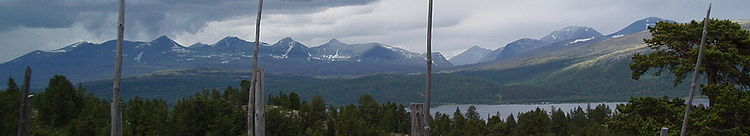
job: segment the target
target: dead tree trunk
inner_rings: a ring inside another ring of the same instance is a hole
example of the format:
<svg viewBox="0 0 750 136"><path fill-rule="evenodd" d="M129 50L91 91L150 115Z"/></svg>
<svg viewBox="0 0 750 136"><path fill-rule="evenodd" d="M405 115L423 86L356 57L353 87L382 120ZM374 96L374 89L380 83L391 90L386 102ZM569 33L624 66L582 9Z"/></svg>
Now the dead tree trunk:
<svg viewBox="0 0 750 136"><path fill-rule="evenodd" d="M706 37L707 35L710 18L711 5L709 5L706 15L704 19L704 29L703 27L701 42L699 46L699 52L696 64L694 68L694 71L691 84L691 88L686 108L682 125L681 132L680 136L686 136L687 134L687 130L689 123L689 119L690 113L692 109L692 104L696 88L697 87L696 82L698 79L699 72L702 61L703 53L706 42Z"/></svg>
<svg viewBox="0 0 750 136"><path fill-rule="evenodd" d="M256 92L257 90L255 98L256 112L255 124L256 136L264 136L265 134L265 129L264 122L265 124L264 115L264 110L265 110L264 106L265 106L263 97L264 93L264 83L265 73L263 68L259 67L258 70L258 77L257 75L258 81L258 85L254 86L256 87Z"/></svg>
<svg viewBox="0 0 750 136"><path fill-rule="evenodd" d="M430 126L429 122L430 118L430 109L432 89L432 64L433 66L431 47L432 41L432 18L433 4L433 0L429 0L428 11L428 15L427 38L427 60L426 87L425 96L423 120L424 129L424 136L429 136L430 134Z"/></svg>
<svg viewBox="0 0 750 136"><path fill-rule="evenodd" d="M424 104L420 103L412 103L410 108L411 114L411 136L427 136L427 132L426 131L424 122L426 122L424 116L425 118L424 111Z"/></svg>
<svg viewBox="0 0 750 136"><path fill-rule="evenodd" d="M256 18L256 25L255 46L253 52L253 58L254 60L252 66L252 70L253 78L251 81L251 89L248 96L249 98L248 102L247 125L247 136L253 136L257 133L255 127L256 114L255 113L255 108L258 104L254 104L256 100L255 99L257 88L258 83L259 85L258 78L260 77L258 73L258 68L259 58L258 54L260 49L260 40L259 42L260 34L261 16L262 14L263 0L258 0L258 10Z"/></svg>
<svg viewBox="0 0 750 136"><path fill-rule="evenodd" d="M30 134L31 118L30 119L31 107L31 97L29 94L30 83L31 75L31 70L28 66L25 71L24 81L24 85L22 89L22 92L20 106L20 114L18 130L18 136L29 136Z"/></svg>
<svg viewBox="0 0 750 136"><path fill-rule="evenodd" d="M114 81L112 98L111 107L111 136L122 136L122 121L120 94L120 85L122 65L122 49L124 29L124 0L120 0L119 11L119 17L117 29L118 29L117 42L116 48L115 63Z"/></svg>

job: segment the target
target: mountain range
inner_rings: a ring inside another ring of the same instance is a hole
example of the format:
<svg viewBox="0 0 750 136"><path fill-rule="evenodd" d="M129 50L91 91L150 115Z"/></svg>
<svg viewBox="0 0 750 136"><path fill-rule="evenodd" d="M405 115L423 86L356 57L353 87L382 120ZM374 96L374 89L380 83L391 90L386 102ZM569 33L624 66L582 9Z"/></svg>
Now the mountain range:
<svg viewBox="0 0 750 136"><path fill-rule="evenodd" d="M482 56L478 61L467 61L467 63L462 63L460 62L456 65L462 65L486 62L515 60L514 59L527 57L563 50L600 41L611 38L616 38L622 36L644 31L650 26L655 25L656 22L664 21L671 22L674 21L653 17L649 17L634 22L619 31L607 35L603 35L594 29L589 27L577 26L571 26L552 32L545 36L538 39L524 38L511 42L500 48L493 50L489 53L484 53L484 55L473 52L468 52L468 50L458 55L471 56Z"/></svg>
<svg viewBox="0 0 750 136"><path fill-rule="evenodd" d="M349 76L382 73L407 73L423 71L426 67L425 60L425 54L414 53L400 48L377 43L347 44L334 39L320 46L310 47L287 37L273 44L261 43L259 58L261 66L271 73L284 73L308 76ZM188 47L183 46L164 35L151 41L146 42L128 41L123 41L123 73L125 77L138 75L160 70L183 68L218 68L238 70L247 70L251 67L254 42L249 42L236 37L226 37L213 44L197 43ZM27 65L33 69L32 77L34 86L39 87L44 85L46 80L53 75L58 74L65 75L74 82L79 82L106 79L112 77L114 52L116 40L99 43L79 42L53 51L43 51L37 50L5 63L0 64L0 77L21 77L24 69ZM432 53L436 69L449 68L453 65L444 58L440 53Z"/></svg>
<svg viewBox="0 0 750 136"><path fill-rule="evenodd" d="M538 39L522 38L495 50L473 46L447 61L439 54L433 54L438 68L435 75L435 104L471 103L475 104L552 102L625 101L628 97L647 96L667 96L678 97L685 96L686 84L672 85L673 77L666 75L659 76L645 75L639 80L632 80L629 65L632 55L650 51L642 40L651 37L647 28L659 21L670 21L663 19L652 17L636 21L616 32L604 35L589 27L575 26L562 28ZM331 104L354 104L359 95L369 94L378 100L405 103L420 101L424 87L424 75L419 73L424 70L424 55L377 43L355 44L346 44L334 39L325 44L314 47L305 46L287 37L272 45L263 43L261 61L267 69L289 70L293 72L272 72L267 74L268 94L297 91L306 100L315 94L333 98ZM162 70L155 70L123 78L124 97L140 96L150 98L162 98L171 101L194 94L201 89L224 88L228 86L238 86L240 80L249 80L248 63L240 63L235 61L249 62L250 56L235 55L249 53L252 43L231 36L213 44L198 44L187 47L180 46L167 38L163 37L150 42L128 42L132 45L145 45L131 47L128 64L139 66L129 68L152 68L147 66L163 66ZM112 80L105 79L84 81L90 91L102 97L107 97L111 90ZM38 54L71 53L66 57L80 59L87 55L112 54L111 48L100 53L93 49L82 56L74 56L77 49L65 47L59 50L44 52ZM157 58L182 59L192 59L190 65L182 65L182 60L173 63L161 62L145 56L167 54ZM154 44L163 45L175 45L158 48L174 53L149 52ZM413 66L395 70L363 64L376 64L396 66ZM56 62L45 66L68 63L85 64L81 60L64 62ZM21 57L13 61L29 63L36 59ZM108 46L106 42L99 45L83 43L77 46ZM111 55L101 58L108 63L99 65L110 65ZM111 69L103 69L104 77L108 77ZM742 22L743 29L750 29L748 22ZM357 68L347 72L335 72L353 67ZM280 68L294 64L304 67ZM217 65L209 69L197 66ZM318 69L310 66L321 66L329 69ZM36 55L43 60L53 58ZM141 66L132 63L147 63ZM173 65L179 69L165 67Z"/></svg>

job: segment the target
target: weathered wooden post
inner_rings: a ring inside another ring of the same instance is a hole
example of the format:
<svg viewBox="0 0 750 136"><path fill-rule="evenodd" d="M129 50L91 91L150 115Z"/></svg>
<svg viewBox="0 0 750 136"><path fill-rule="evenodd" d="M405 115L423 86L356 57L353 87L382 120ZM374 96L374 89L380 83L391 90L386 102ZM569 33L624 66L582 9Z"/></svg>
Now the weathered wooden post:
<svg viewBox="0 0 750 136"><path fill-rule="evenodd" d="M660 136L668 136L668 133L669 129L665 127L662 127L660 132Z"/></svg>
<svg viewBox="0 0 750 136"><path fill-rule="evenodd" d="M255 84L256 84L254 80L258 79L256 69L252 69L252 74L253 78L251 82L251 86L249 89L248 94L249 92L248 97L247 118L247 135L250 136L254 136L255 132L255 90L256 92Z"/></svg>
<svg viewBox="0 0 750 136"><path fill-rule="evenodd" d="M25 70L24 83L22 90L21 100L20 105L20 114L18 130L18 135L16 136L29 136L30 134L31 118L30 120L31 106L31 97L29 92L31 75L31 70L28 66Z"/></svg>
<svg viewBox="0 0 750 136"><path fill-rule="evenodd" d="M264 95L264 85L265 73L263 68L259 66L258 71L258 77L257 75L258 81L258 85L254 86L256 87L255 106L256 104L256 117L255 124L256 136L264 136L265 134L265 127L264 122L265 124L264 116L264 112L265 106L263 97Z"/></svg>
<svg viewBox="0 0 750 136"><path fill-rule="evenodd" d="M686 108L682 125L681 132L680 136L686 136L687 134L687 130L689 122L689 118L691 110L692 110L692 104L696 88L697 87L696 82L698 78L700 67L702 61L703 53L706 42L706 38L708 30L710 19L711 3L708 8L706 16L704 19L704 29L703 27L701 42L699 46L699 52L696 64L694 68L694 70L691 84L691 88L687 104L687 108Z"/></svg>
<svg viewBox="0 0 750 136"><path fill-rule="evenodd" d="M119 11L118 25L117 27L118 31L117 40L115 60L114 84L113 87L111 107L111 136L122 136L122 119L120 103L120 85L122 65L122 48L124 28L124 0L120 0Z"/></svg>
<svg viewBox="0 0 750 136"><path fill-rule="evenodd" d="M255 46L253 52L253 58L254 60L252 66L252 72L253 78L251 81L251 88L249 92L248 106L247 113L247 136L253 136L257 133L260 134L265 134L261 132L255 132L258 131L266 131L264 130L256 130L256 118L255 107L259 104L256 104L256 91L259 91L258 86L259 82L258 79L260 76L258 68L259 58L260 43L259 39L260 35L261 15L262 15L263 0L258 0L258 10L256 18L256 23ZM261 103L261 107L263 106ZM264 136L260 135L258 136Z"/></svg>
<svg viewBox="0 0 750 136"><path fill-rule="evenodd" d="M420 103L412 103L410 108L411 114L411 136L427 136L424 122L426 122L424 117L425 117L423 112L425 111L424 108L424 104Z"/></svg>
<svg viewBox="0 0 750 136"><path fill-rule="evenodd" d="M433 63L432 58L431 44L432 36L432 18L433 4L433 0L429 0L428 9L428 15L427 38L427 61L426 86L425 97L423 117L424 132L424 136L429 136L430 134L430 128L429 121L431 116L430 115L431 94L432 92L432 67Z"/></svg>

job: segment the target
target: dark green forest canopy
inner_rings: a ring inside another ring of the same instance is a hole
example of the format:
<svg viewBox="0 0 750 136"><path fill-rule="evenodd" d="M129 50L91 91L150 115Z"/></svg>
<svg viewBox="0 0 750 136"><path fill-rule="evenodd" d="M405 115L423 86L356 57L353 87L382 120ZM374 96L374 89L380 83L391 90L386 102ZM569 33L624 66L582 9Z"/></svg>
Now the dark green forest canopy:
<svg viewBox="0 0 750 136"><path fill-rule="evenodd" d="M649 135L657 133L661 127L673 128L670 133L677 133L677 129L684 105L684 100L677 98L666 98L638 97L616 107L618 112L612 112L611 107L600 105L594 107L580 108L569 111L537 109L500 119L500 115L492 115L486 120L480 119L477 109L472 106L464 113L457 109L453 114L435 113L432 121L432 135L509 135L513 136L528 135ZM409 133L409 113L404 105L389 102L381 103L368 94L360 96L356 105L332 106L327 104L325 97L313 96L311 101L301 100L298 94L293 92L275 94L269 97L266 114L266 134L271 135L315 135L341 136L360 135L401 135ZM180 99L173 108L169 108L164 100L157 99L132 98L124 103L125 135L240 135L245 132L245 107L247 100L247 87L235 88L229 87L222 91L217 90L201 91L193 96ZM34 111L40 111L33 119L32 135L109 135L108 103L85 92L85 88L73 85L62 76L55 76L45 91L38 93L34 100ZM710 108L698 106L690 119L697 120L690 129L690 133L701 135L748 135L749 131L750 121L743 120L750 116L746 111L750 109L750 92L734 91L732 86L710 88L725 92L717 100L717 105ZM4 112L0 113L2 135L14 135L17 123L18 108L13 108L17 103L20 96L17 91L0 91L0 103ZM70 109L56 108L65 107Z"/></svg>

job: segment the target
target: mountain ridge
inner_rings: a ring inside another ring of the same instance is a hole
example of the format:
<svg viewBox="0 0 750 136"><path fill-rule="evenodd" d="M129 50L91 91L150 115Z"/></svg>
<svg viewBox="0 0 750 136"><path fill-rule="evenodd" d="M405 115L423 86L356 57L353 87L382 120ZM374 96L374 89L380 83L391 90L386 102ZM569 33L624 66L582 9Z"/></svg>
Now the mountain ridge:
<svg viewBox="0 0 750 136"><path fill-rule="evenodd" d="M262 42L259 56L261 66L265 67L269 73L287 73L314 76L340 76L363 75L388 72L401 73L421 72L426 66L423 55L405 50L400 48L378 43L352 44L345 44L341 49L358 50L354 52L350 52L345 58L335 52L321 52L325 50L334 50L324 46L310 47L287 37L271 45ZM212 67L234 69L249 69L252 61L253 43L236 37L228 36L212 44L197 43L192 46L186 47L165 36L161 36L149 41L123 41L123 76L131 76L166 69ZM26 66L30 66L34 71L33 79L35 87L43 86L47 78L59 74L65 75L75 82L89 81L110 78L113 67L115 40L111 40L100 43L79 42L55 50L47 51L37 50L7 62L0 64L0 76L19 78L21 73ZM451 67L453 66L440 54L435 54L436 69ZM339 40L331 40L343 44Z"/></svg>

